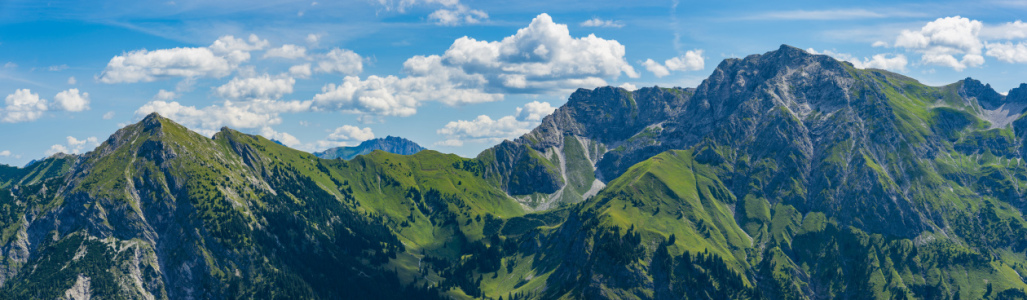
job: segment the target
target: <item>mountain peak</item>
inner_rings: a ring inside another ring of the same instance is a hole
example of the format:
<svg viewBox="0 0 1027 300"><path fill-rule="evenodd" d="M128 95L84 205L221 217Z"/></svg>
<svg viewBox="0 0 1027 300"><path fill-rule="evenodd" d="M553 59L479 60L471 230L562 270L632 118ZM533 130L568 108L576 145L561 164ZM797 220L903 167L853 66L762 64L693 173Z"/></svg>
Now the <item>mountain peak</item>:
<svg viewBox="0 0 1027 300"><path fill-rule="evenodd" d="M965 98L976 98L979 104L986 109L991 109L996 108L1002 105L1004 101L1004 97L995 91L990 84L984 84L978 80L968 77L962 81L962 85L959 90L959 94Z"/></svg>
<svg viewBox="0 0 1027 300"><path fill-rule="evenodd" d="M411 155L426 149L414 142L401 137L388 136L386 137L367 140L354 147L345 147L347 146L333 148L320 152L312 153L318 157L328 159L341 159L348 160L353 158L358 155L368 154L376 150L380 150L392 153L404 155Z"/></svg>

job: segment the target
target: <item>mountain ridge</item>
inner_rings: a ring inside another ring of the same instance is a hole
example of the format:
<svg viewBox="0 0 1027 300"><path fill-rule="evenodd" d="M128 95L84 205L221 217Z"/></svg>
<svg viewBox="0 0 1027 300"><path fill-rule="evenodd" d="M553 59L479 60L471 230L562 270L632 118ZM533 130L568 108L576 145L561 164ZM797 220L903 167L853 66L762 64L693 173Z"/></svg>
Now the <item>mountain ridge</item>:
<svg viewBox="0 0 1027 300"><path fill-rule="evenodd" d="M0 295L4 298L55 298L78 290L98 297L116 295L146 298L308 297L553 299L558 298L667 299L717 297L736 299L914 298L1025 298L1027 285L1018 274L1027 274L1027 207L1022 186L1027 182L1027 118L1017 106L1027 94L1027 84L1002 95L971 77L939 88L926 86L909 77L881 70L855 68L851 64L784 45L775 51L724 61L697 88L581 89L530 133L466 159L429 150L403 156L378 150L349 160L325 159L227 128L208 139L156 114L119 130L94 150L82 155L53 157L24 168L0 169Z"/></svg>

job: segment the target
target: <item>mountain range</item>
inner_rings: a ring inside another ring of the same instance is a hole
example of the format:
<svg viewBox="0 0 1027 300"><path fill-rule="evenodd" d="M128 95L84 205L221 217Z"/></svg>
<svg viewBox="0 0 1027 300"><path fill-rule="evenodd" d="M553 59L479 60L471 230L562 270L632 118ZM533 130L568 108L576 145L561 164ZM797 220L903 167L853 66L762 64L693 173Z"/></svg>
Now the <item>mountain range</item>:
<svg viewBox="0 0 1027 300"><path fill-rule="evenodd" d="M155 113L116 132L96 149L83 155L56 155L22 168L0 166L0 298L164 298L551 299L833 299L838 298L1027 299L1027 230L1025 184L1027 180L1027 84L1002 94L972 78L936 87L884 70L854 68L852 64L785 45L774 51L721 62L710 77L694 88L580 89L530 133L467 158L426 150L407 155L376 151L346 159L325 159L225 127L209 139Z"/></svg>
<svg viewBox="0 0 1027 300"><path fill-rule="evenodd" d="M350 147L345 146L332 148L319 152L312 153L317 157L325 159L338 159L349 160L358 155L365 155L371 153L372 151L379 150L402 155L411 155L426 149L412 141L399 137L388 136L384 138L373 139L361 142L358 146Z"/></svg>

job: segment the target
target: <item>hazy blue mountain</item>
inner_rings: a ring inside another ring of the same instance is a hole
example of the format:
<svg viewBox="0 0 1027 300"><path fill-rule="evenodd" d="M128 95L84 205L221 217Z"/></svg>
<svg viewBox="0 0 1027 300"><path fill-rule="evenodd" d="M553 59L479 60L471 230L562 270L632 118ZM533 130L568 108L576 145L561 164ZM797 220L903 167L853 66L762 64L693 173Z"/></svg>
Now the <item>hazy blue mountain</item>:
<svg viewBox="0 0 1027 300"><path fill-rule="evenodd" d="M379 138L365 141L354 147L337 147L318 152L313 153L316 157L327 159L338 159L349 160L359 155L365 155L377 150L403 155L411 155L426 149L412 141L399 137L388 136L385 138Z"/></svg>

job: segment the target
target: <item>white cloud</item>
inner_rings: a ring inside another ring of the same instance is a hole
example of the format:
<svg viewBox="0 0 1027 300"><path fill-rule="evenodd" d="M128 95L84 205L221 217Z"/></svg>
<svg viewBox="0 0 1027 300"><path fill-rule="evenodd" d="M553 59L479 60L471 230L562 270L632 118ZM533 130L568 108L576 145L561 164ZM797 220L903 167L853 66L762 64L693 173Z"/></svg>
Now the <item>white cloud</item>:
<svg viewBox="0 0 1027 300"><path fill-rule="evenodd" d="M648 59L642 63L643 66L657 77L663 77L669 75L671 71L693 71L702 70L704 67L704 63L703 50L699 49L688 51L683 55L666 60L663 64L661 64L651 59Z"/></svg>
<svg viewBox="0 0 1027 300"><path fill-rule="evenodd" d="M612 20L604 20L597 17L594 17L581 23L580 22L580 26L587 27L607 27L620 28L624 27L624 23L620 21Z"/></svg>
<svg viewBox="0 0 1027 300"><path fill-rule="evenodd" d="M921 63L951 67L957 71L972 67L979 67L985 63L984 55L990 56L1007 63L1027 63L1027 24L1019 20L996 25L989 25L976 20L955 16L954 17L940 18L928 23L919 30L903 30L896 40L894 46L904 48L921 54Z"/></svg>
<svg viewBox="0 0 1027 300"><path fill-rule="evenodd" d="M517 108L516 119L522 121L541 121L546 116L554 112L557 108L552 106L550 103L546 102L533 101L528 103L527 103L522 107Z"/></svg>
<svg viewBox="0 0 1027 300"><path fill-rule="evenodd" d="M320 140L311 145L304 145L305 148L312 149L324 149L345 146L350 146L352 142L360 142L372 139L375 137L371 128L368 127L362 128L350 125L344 125L333 130L324 140Z"/></svg>
<svg viewBox="0 0 1027 300"><path fill-rule="evenodd" d="M472 9L462 4L459 3L450 7L436 10L428 16L428 19L433 21L437 24L441 25L452 26L464 24L477 24L483 22L489 18L488 14L482 10Z"/></svg>
<svg viewBox="0 0 1027 300"><path fill-rule="evenodd" d="M50 71L60 71L65 70L69 68L69 66L65 64L61 64L63 65L57 65L51 66L47 68Z"/></svg>
<svg viewBox="0 0 1027 300"><path fill-rule="evenodd" d="M436 10L428 16L428 20L440 25L446 25L450 26L464 24L476 24L488 20L488 14L482 10L472 9L456 0L378 0L377 2L387 10L395 10L401 13L405 13L407 8L417 5L440 5L443 7Z"/></svg>
<svg viewBox="0 0 1027 300"><path fill-rule="evenodd" d="M617 87L623 88L629 91L634 91L638 89L636 85L629 83L626 82L622 84Z"/></svg>
<svg viewBox="0 0 1027 300"><path fill-rule="evenodd" d="M556 109L548 103L535 101L527 104L523 107L517 109L516 115L506 116L497 119L493 119L486 115L481 115L472 120L460 120L448 122L443 128L436 130L437 134L442 135L445 139L434 144L438 146L460 147L466 142L485 143L496 143L506 139L513 139L527 133L538 124L541 119Z"/></svg>
<svg viewBox="0 0 1027 300"><path fill-rule="evenodd" d="M465 86L475 87L484 85L485 79L480 76L467 75L458 69L443 67L439 56L424 57L419 56L410 59L404 64L406 72L411 75L403 78L392 76L381 77L372 75L363 80L355 76L346 76L340 85L331 84L324 86L321 93L314 96L313 100L315 108L322 110L334 110L367 115L390 116L409 116L416 113L416 108L424 101L437 101L451 105L497 101L502 99L502 95L485 93L481 89L467 88Z"/></svg>
<svg viewBox="0 0 1027 300"><path fill-rule="evenodd" d="M17 89L14 94L9 94L5 99L6 106L0 110L0 121L10 123L33 121L41 117L48 109L47 100L40 98L38 94L33 93L28 89Z"/></svg>
<svg viewBox="0 0 1027 300"><path fill-rule="evenodd" d="M699 49L687 51L684 55L666 60L665 64L669 70L676 71L696 71L704 69L704 63L703 50Z"/></svg>
<svg viewBox="0 0 1027 300"><path fill-rule="evenodd" d="M830 56L838 60L851 62L855 68L866 69L870 68L897 71L905 71L908 64L908 60L904 54L876 54L869 58L865 57L861 59L850 54L844 53L840 53L830 50L825 50L822 52L818 52L810 47L807 51L813 54L821 54Z"/></svg>
<svg viewBox="0 0 1027 300"><path fill-rule="evenodd" d="M983 44L978 36L983 26L982 22L958 16L938 19L928 23L919 30L913 31L904 29L897 38L893 45L915 51L921 54L921 61L925 64L944 66L960 71L966 68L983 65L984 61L982 54Z"/></svg>
<svg viewBox="0 0 1027 300"><path fill-rule="evenodd" d="M77 81L74 76L72 76L68 78L67 83L70 85L74 85L78 82Z"/></svg>
<svg viewBox="0 0 1027 300"><path fill-rule="evenodd" d="M495 120L486 115L481 115L473 120L459 120L450 122L441 129L437 130L437 133L447 137L447 140L459 140L464 142L468 141L493 143L501 141L505 139L511 139L530 132L530 123L525 121L519 121L513 116L506 116Z"/></svg>
<svg viewBox="0 0 1027 300"><path fill-rule="evenodd" d="M885 47L885 48L889 47L889 44L887 42L881 41L877 41L872 44L872 47Z"/></svg>
<svg viewBox="0 0 1027 300"><path fill-rule="evenodd" d="M322 35L312 33L310 34L308 34L306 38L306 41L308 44L315 45L319 43L321 36Z"/></svg>
<svg viewBox="0 0 1027 300"><path fill-rule="evenodd" d="M550 15L542 14L532 20L530 25L499 41L481 41L467 37L459 38L441 55L415 56L405 61L403 71L406 77L388 76L370 76L363 80L352 76L344 78L343 83L326 85L313 100L316 108L324 110L337 110L368 115L408 116L416 113L416 108L426 101L437 101L449 105L489 102L503 99L503 93L533 94L563 92L583 87L588 88L607 85L605 78L616 78L623 74L636 79L639 75L624 58L626 48L615 40L607 40L591 35L577 39L570 35L566 25L554 23Z"/></svg>
<svg viewBox="0 0 1027 300"><path fill-rule="evenodd" d="M164 89L160 89L157 94L152 98L155 100L168 101L176 99L178 96L178 94L174 92L165 90Z"/></svg>
<svg viewBox="0 0 1027 300"><path fill-rule="evenodd" d="M269 127L270 126L265 126L260 129L260 134L266 138L278 141L287 146L291 147L295 147L301 144L299 140L291 134L283 132L278 132Z"/></svg>
<svg viewBox="0 0 1027 300"><path fill-rule="evenodd" d="M6 69L13 69L18 67L18 65L16 63L12 62L6 62L3 67Z"/></svg>
<svg viewBox="0 0 1027 300"><path fill-rule="evenodd" d="M179 102L156 100L148 103L136 110L135 115L140 118L152 112L156 112L179 123L205 135L211 135L224 125L237 129L244 129L261 128L281 123L280 114L310 111L310 101L287 101L257 100L241 102L224 101L221 105L213 105L202 108L183 105Z"/></svg>
<svg viewBox="0 0 1027 300"><path fill-rule="evenodd" d="M233 67L226 58L214 54L209 48L174 48L151 51L140 50L129 52L111 59L106 68L100 76L99 81L106 83L131 83L143 81L148 82L170 77L198 77L203 76L220 78L228 75Z"/></svg>
<svg viewBox="0 0 1027 300"><path fill-rule="evenodd" d="M209 47L214 53L226 58L232 63L237 64L249 60L250 56L249 52L259 50L266 48L270 43L266 40L261 40L258 36L251 34L248 39L248 41L229 35L222 36Z"/></svg>
<svg viewBox="0 0 1027 300"><path fill-rule="evenodd" d="M115 112L113 111L108 111L101 117L105 120L109 120L114 118L115 114Z"/></svg>
<svg viewBox="0 0 1027 300"><path fill-rule="evenodd" d="M515 92L522 90L553 90L562 88L571 89L581 87L582 83L589 82L606 84L602 77L617 78L622 72L633 79L639 76L624 58L625 47L615 40L607 40L591 35L580 38L572 38L566 25L554 23L549 14L540 14L525 28L518 30L516 34L505 38L500 41L480 41L467 37L457 39L445 53L442 58L445 65L461 69L468 74L480 74L488 78L493 88Z"/></svg>
<svg viewBox="0 0 1027 300"><path fill-rule="evenodd" d="M58 153L64 153L69 154L73 151L71 151L65 146L61 144L53 144L49 150L44 153L48 156L51 155Z"/></svg>
<svg viewBox="0 0 1027 300"><path fill-rule="evenodd" d="M321 56L317 62L316 71L327 73L339 73L349 75L355 75L362 72L362 58L352 50L336 48Z"/></svg>
<svg viewBox="0 0 1027 300"><path fill-rule="evenodd" d="M1027 45L1023 42L1015 44L1008 42L1003 43L986 43L987 51L986 55L994 57L1001 61L1009 63L1027 63Z"/></svg>
<svg viewBox="0 0 1027 300"><path fill-rule="evenodd" d="M73 88L61 92L56 95L54 99L56 104L62 109L67 111L76 112L84 111L89 109L89 94L84 92L81 93L77 88Z"/></svg>
<svg viewBox="0 0 1027 300"><path fill-rule="evenodd" d="M311 64L307 63L308 64L296 65L289 68L289 74L296 77L303 78L309 78L312 74L311 68Z"/></svg>
<svg viewBox="0 0 1027 300"><path fill-rule="evenodd" d="M12 155L10 151L8 150L3 150L5 151L0 151L0 157L10 157Z"/></svg>
<svg viewBox="0 0 1027 300"><path fill-rule="evenodd" d="M869 59L864 59L861 64L861 66L854 63L855 66L861 68L872 68L899 71L905 71L905 68L908 63L907 59L904 54L899 54L889 57L885 54L875 54Z"/></svg>
<svg viewBox="0 0 1027 300"><path fill-rule="evenodd" d="M280 47L276 48L272 48L265 52L263 58L267 58L276 57L288 59L300 59L306 57L306 48L304 47L291 44L285 44Z"/></svg>
<svg viewBox="0 0 1027 300"><path fill-rule="evenodd" d="M657 77L663 77L669 75L670 71L666 67L659 63L651 59L647 59L646 61L642 62L642 64L646 69L652 73Z"/></svg>
<svg viewBox="0 0 1027 300"><path fill-rule="evenodd" d="M251 35L248 42L230 35L226 35L215 41L211 46L192 48L184 47L149 51L144 49L128 52L112 58L98 79L103 83L121 83L148 82L171 77L209 77L220 78L228 75L241 63L249 60L250 56L249 52L265 48L269 43L265 40L260 40L256 35Z"/></svg>
<svg viewBox="0 0 1027 300"><path fill-rule="evenodd" d="M326 138L330 141L362 141L374 139L375 135L370 127L361 128L350 125L344 125L337 128Z"/></svg>
<svg viewBox="0 0 1027 300"><path fill-rule="evenodd" d="M80 154L88 150L93 149L101 144L97 137L90 137L80 140L71 136L66 136L67 144L53 144L49 150L44 153L48 156L58 153L73 154Z"/></svg>
<svg viewBox="0 0 1027 300"><path fill-rule="evenodd" d="M291 77L283 77L273 78L266 74L260 77L244 78L234 78L229 82L214 89L217 95L225 98L238 100L249 99L280 99L283 95L292 93L295 80Z"/></svg>
<svg viewBox="0 0 1027 300"><path fill-rule="evenodd" d="M1003 39L1007 40L1014 39L1023 39L1027 38L1027 23L1025 23L1020 20L1016 20L1016 21L994 26L985 26L980 33L981 37L986 39L993 40Z"/></svg>

